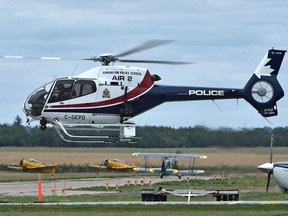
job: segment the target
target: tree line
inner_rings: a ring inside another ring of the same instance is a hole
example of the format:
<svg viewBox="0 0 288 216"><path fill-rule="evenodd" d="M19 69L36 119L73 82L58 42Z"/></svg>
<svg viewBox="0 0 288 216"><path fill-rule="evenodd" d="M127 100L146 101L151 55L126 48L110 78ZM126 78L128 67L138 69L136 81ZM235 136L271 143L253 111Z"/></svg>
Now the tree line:
<svg viewBox="0 0 288 216"><path fill-rule="evenodd" d="M201 125L192 127L182 127L178 128L158 126L136 126L136 135L141 139L136 139L137 143L128 144L110 143L105 144L91 143L72 143L66 142L61 139L53 128L48 128L44 131L37 126L33 127L23 126L21 118L17 116L12 124L0 124L0 146L31 147L113 147L119 147L160 148L170 148L219 147L229 148L238 147L266 147L270 146L270 139L272 132L274 136L274 146L288 146L288 127L278 127L273 129L268 127L258 128L243 128L235 129L223 127L215 129L209 128Z"/></svg>

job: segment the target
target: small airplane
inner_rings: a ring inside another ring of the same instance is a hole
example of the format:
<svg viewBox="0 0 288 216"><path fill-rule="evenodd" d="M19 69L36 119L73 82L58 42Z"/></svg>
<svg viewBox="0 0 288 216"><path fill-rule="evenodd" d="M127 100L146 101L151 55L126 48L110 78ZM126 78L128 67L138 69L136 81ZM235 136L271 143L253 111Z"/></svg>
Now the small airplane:
<svg viewBox="0 0 288 216"><path fill-rule="evenodd" d="M216 197L217 201L222 201L220 200L227 201L239 201L239 197L240 193L239 190L183 190L179 189L175 190L167 190L160 188L162 189L158 191L158 193L163 194L169 194L173 195L177 197L185 197L189 199L186 201L190 202L191 197L203 197L212 198Z"/></svg>
<svg viewBox="0 0 288 216"><path fill-rule="evenodd" d="M114 160L107 159L100 164L102 165L90 165L88 166L93 167L99 169L105 169L109 171L109 170L118 171L133 172L133 169L137 167L135 166L127 165L124 161L117 159L112 159Z"/></svg>
<svg viewBox="0 0 288 216"><path fill-rule="evenodd" d="M27 160L21 159L23 160L20 160L19 166L8 166L9 169L12 169L25 172L32 172L41 173L45 173L49 174L54 175L56 171L56 165L53 161L51 164L52 165L46 165L40 161L39 160L31 159Z"/></svg>
<svg viewBox="0 0 288 216"><path fill-rule="evenodd" d="M136 156L144 156L145 160L145 167L143 168L138 167L133 169L137 172L159 173L160 173L160 177L161 179L166 175L175 175L180 179L183 174L197 174L204 173L204 171L202 170L194 170L191 168L194 166L195 160L196 159L205 159L208 157L204 155L180 154L172 153L146 153L141 152L137 153L134 153L131 155ZM148 156L164 157L166 158L162 161L162 165L161 168L147 168L147 158ZM180 170L177 164L177 158L190 158L190 169L188 170ZM191 159L193 159L193 166L191 167Z"/></svg>
<svg viewBox="0 0 288 216"><path fill-rule="evenodd" d="M169 43L171 40L150 40L140 45L116 55L108 53L93 57L81 59L89 61L100 62L102 66L93 68L76 76L58 78L38 88L27 97L22 108L27 118L27 123L34 121L39 121L41 130L45 130L47 124L52 124L61 138L69 142L91 142L95 143L118 142L131 142L136 135L136 126L130 119L166 102L205 100L234 99L244 99L249 103L265 118L278 115L276 102L284 96L284 92L277 78L286 50L269 49L247 83L243 88L200 87L190 86L172 86L155 84L161 79L157 74L151 74L147 68L117 65L113 64L117 62L169 64L175 65L192 63L189 62L121 59L123 57L138 52ZM63 60L63 58L55 57L0 56L0 58L20 59L33 58L48 60Z"/></svg>
<svg viewBox="0 0 288 216"><path fill-rule="evenodd" d="M280 191L284 193L288 193L288 161L280 162L273 162L272 158L273 152L273 133L271 137L271 138L269 162L258 166L257 168L264 172L265 172L268 174L267 178L266 193L268 193L268 191L270 183L270 176L273 175L276 181L276 186L279 190Z"/></svg>

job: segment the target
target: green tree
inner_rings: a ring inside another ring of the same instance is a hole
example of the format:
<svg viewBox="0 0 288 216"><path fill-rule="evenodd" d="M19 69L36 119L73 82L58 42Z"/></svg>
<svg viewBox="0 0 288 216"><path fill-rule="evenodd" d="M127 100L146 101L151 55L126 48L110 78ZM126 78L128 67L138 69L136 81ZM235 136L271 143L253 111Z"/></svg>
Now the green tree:
<svg viewBox="0 0 288 216"><path fill-rule="evenodd" d="M17 127L23 127L22 124L22 120L20 116L18 114L15 118L14 122L13 122L12 126Z"/></svg>

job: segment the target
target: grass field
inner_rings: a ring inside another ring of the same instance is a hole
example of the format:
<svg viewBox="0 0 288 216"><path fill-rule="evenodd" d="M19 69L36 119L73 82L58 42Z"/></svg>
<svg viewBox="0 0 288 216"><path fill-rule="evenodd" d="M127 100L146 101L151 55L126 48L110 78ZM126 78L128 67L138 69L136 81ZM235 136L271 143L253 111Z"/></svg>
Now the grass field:
<svg viewBox="0 0 288 216"><path fill-rule="evenodd" d="M270 190L269 195L265 194L266 175L258 171L256 166L268 161L268 148L244 148L232 149L210 148L206 149L198 148L194 149L164 149L165 152L204 154L209 157L205 160L198 160L196 165L209 170L210 175L217 175L223 172L228 175L237 176L227 180L191 181L189 187L194 189L225 188L240 189L241 193L241 200L287 200L287 195L278 192L275 187L275 181L271 177ZM164 206L160 205L154 206L142 206L138 205L126 206L87 206L83 205L73 206L0 206L0 216L13 215L22 215L20 216L33 215L44 216L53 214L60 215L79 215L83 216L88 215L156 215L208 215L288 215L288 206L276 204L274 205L245 205L203 206L199 205L195 206ZM52 161L56 161L59 164L97 164L105 159L116 158L124 160L128 163L144 164L144 158L130 156L134 152L163 152L163 149L114 148L0 148L0 164L18 164L20 159L25 158L31 158L38 159L48 164ZM91 202L96 200L105 202L114 200L117 201L139 201L140 197L136 195L128 197L126 196L96 196L55 197L45 197L45 202ZM35 176L29 173L9 172L0 172L0 181L14 181L35 180ZM55 177L64 178L88 178L95 177L95 173L56 173ZM10 197L0 196L0 202L12 202L29 203L35 201L35 197ZM288 148L275 148L273 160L287 160L286 156L288 152ZM179 188L188 186L186 180L181 183L168 183L164 187L173 187L177 184ZM121 191L127 191L132 192L141 190L141 186L135 187L121 187ZM149 159L149 164L159 164L161 158ZM189 165L189 160L179 160L179 164ZM106 173L102 175L120 175L112 173L110 174ZM100 190L95 187L87 190ZM182 202L183 199L175 198Z"/></svg>
<svg viewBox="0 0 288 216"><path fill-rule="evenodd" d="M163 205L151 206L132 205L128 206L127 205L113 206L106 205L88 206L83 205L81 206L60 206L20 206L6 207L0 206L0 210L1 216L14 216L12 215L31 216L37 215L40 216L56 215L67 216L79 216L77 215L86 216L96 215L99 216L125 216L129 215L138 216L146 215L168 216L190 215L205 216L209 215L218 216L228 215L239 216L269 216L273 215L284 216L288 214L287 207L286 205L264 205L257 207L251 205L235 206L231 205L217 206L209 206L204 205L188 206L184 205L176 206L161 206Z"/></svg>
<svg viewBox="0 0 288 216"><path fill-rule="evenodd" d="M138 164L144 164L144 157L135 157L131 155L134 152L158 152L181 153L186 153L207 155L209 157L204 160L198 160L196 163L203 167L220 166L256 166L268 161L269 148L235 148L231 149L215 148L192 148L170 149L152 149L130 148L48 148L36 147L34 148L0 147L0 164L18 164L22 158L31 158L38 159L45 163L51 163L52 160L60 164L91 164L100 163L102 160L115 158L123 160L131 164L135 162ZM283 147L273 149L273 160L284 161L287 161L288 148ZM154 163L158 164L161 158L155 158L149 157L149 163ZM189 164L189 160L181 160L180 161L185 164Z"/></svg>

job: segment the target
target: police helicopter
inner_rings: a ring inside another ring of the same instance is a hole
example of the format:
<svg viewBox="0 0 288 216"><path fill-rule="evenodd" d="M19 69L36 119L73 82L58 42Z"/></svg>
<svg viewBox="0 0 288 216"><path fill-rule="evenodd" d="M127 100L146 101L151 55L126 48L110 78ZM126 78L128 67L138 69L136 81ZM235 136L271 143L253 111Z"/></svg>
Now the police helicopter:
<svg viewBox="0 0 288 216"><path fill-rule="evenodd" d="M28 96L23 105L23 110L27 117L27 123L37 120L40 121L40 128L45 130L47 124L52 124L57 131L60 137L66 141L75 142L130 142L136 135L136 125L128 120L155 107L165 102L180 101L207 100L230 99L244 99L249 103L264 117L276 116L278 114L276 102L284 96L283 90L277 79L277 76L286 50L269 49L247 83L243 88L224 88L181 86L170 86L156 84L161 78L156 74L152 74L145 68L128 66L114 65L115 62L174 64L185 64L190 62L143 60L135 60L123 59L122 57L151 48L171 42L168 40L150 40L136 47L116 55L106 53L99 56L82 59L89 61L99 62L103 65L91 69L76 76L58 78L53 81L42 86L37 89ZM51 57L39 57L42 59L62 59ZM0 56L7 58L15 58L15 56ZM26 58L22 56L16 56L16 58Z"/></svg>

